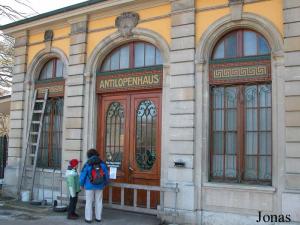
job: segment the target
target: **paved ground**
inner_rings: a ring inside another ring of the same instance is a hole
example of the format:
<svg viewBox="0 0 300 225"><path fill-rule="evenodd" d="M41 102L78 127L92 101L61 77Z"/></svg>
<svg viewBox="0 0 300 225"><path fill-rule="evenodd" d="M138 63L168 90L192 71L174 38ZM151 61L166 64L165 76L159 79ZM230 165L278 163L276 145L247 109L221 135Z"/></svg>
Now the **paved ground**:
<svg viewBox="0 0 300 225"><path fill-rule="evenodd" d="M27 205L22 203L11 202L5 201L6 202L0 200L0 224L19 225L73 225L86 224L83 218L76 220L66 220L66 213L56 213L48 208L44 208L40 207ZM91 224L112 225L159 225L160 223L158 219L154 216L133 213L115 210L108 209L104 209L101 223L94 222ZM83 208L77 212L83 216Z"/></svg>

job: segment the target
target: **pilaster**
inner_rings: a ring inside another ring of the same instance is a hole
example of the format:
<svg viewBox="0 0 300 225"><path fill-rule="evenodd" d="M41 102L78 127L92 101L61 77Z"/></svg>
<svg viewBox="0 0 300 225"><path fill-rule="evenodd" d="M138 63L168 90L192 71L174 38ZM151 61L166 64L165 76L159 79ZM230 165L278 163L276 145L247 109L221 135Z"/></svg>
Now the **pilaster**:
<svg viewBox="0 0 300 225"><path fill-rule="evenodd" d="M284 54L285 60L285 124L286 135L285 152L285 168L284 191L282 195L282 212L285 213L290 214L293 221L300 222L300 200L299 202L300 196L299 192L300 190L300 157L299 159L300 151L300 109L299 105L300 99L300 50L299 46L300 34L300 24L299 20L300 6L300 2L292 0L284 0L284 7L283 11L284 17L284 46L285 50Z"/></svg>
<svg viewBox="0 0 300 225"><path fill-rule="evenodd" d="M84 107L84 73L86 61L87 32L87 19L86 15L81 17L77 17L70 20L69 21L71 27L70 40L70 50L69 61L68 76L66 80L65 101L66 106L65 117L65 137L63 157L63 168L65 168L68 161L73 158L76 158L82 161L83 133Z"/></svg>
<svg viewBox="0 0 300 225"><path fill-rule="evenodd" d="M195 57L195 0L171 0L171 46L170 57L169 80L169 101L168 103L170 108L168 118L169 121L168 126L168 170L166 182L179 184L178 202L177 207L180 212L176 222L195 223L195 216L196 204L194 178L194 134L195 112L194 108L195 100L195 65L194 61ZM170 194L166 194L165 203L166 208L174 208L174 197ZM180 161L185 164L184 167L176 167L174 162ZM185 199L189 199L187 202Z"/></svg>
<svg viewBox="0 0 300 225"><path fill-rule="evenodd" d="M12 35L15 37L15 62L13 70L12 87L11 101L10 124L9 138L8 153L7 165L5 171L4 192L9 195L15 195L17 191L17 187L18 181L20 164L22 157L22 144L23 140L22 139L24 132L23 128L24 126L24 105L25 85L24 83L26 74L27 66L26 62L27 60L27 51L28 35L27 31L22 31Z"/></svg>

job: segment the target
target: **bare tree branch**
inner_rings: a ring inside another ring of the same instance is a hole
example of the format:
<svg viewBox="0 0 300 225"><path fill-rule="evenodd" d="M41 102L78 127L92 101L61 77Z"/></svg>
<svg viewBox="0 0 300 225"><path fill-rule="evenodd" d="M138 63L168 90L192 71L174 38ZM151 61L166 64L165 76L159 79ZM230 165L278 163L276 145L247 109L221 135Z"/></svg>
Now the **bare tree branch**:
<svg viewBox="0 0 300 225"><path fill-rule="evenodd" d="M12 78L14 62L14 40L12 37L5 35L0 31L0 92L3 87L7 88L11 87L12 83ZM7 5L0 3L0 17L4 17L7 18L12 21L16 21L17 20L26 18L30 14L16 10L14 6L12 5L19 5L23 7L28 9L35 14L37 14L37 12L29 5L29 1L27 0L11 0L11 4Z"/></svg>

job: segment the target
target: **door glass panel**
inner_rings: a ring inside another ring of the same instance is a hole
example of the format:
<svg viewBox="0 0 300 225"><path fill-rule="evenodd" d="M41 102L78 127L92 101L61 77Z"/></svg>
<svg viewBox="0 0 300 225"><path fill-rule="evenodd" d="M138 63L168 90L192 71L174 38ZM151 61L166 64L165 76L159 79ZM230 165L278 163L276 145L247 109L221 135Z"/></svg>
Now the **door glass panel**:
<svg viewBox="0 0 300 225"><path fill-rule="evenodd" d="M124 107L118 102L115 102L111 103L107 110L106 115L106 124L105 143L105 147L106 159L108 162L119 163L121 164L123 158L124 146L124 125L125 127L124 118Z"/></svg>
<svg viewBox="0 0 300 225"><path fill-rule="evenodd" d="M157 122L157 109L154 103L150 100L145 100L140 103L137 109L136 114L136 143L135 156L136 162L140 170L151 170L156 159L156 144Z"/></svg>

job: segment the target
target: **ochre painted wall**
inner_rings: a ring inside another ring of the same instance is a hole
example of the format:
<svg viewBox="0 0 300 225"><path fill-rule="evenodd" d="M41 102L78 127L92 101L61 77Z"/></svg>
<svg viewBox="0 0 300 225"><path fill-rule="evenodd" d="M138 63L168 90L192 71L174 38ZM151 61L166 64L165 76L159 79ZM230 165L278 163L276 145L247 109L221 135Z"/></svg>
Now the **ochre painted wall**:
<svg viewBox="0 0 300 225"><path fill-rule="evenodd" d="M227 8L215 9L216 10L201 11L196 14L196 45L199 43L200 39L209 26L216 21L222 17L227 15L231 12L230 11L228 7Z"/></svg>
<svg viewBox="0 0 300 225"><path fill-rule="evenodd" d="M97 45L99 43L105 38L117 31L116 29L111 29L107 30L99 32L93 32L88 34L87 43L88 43L87 48L87 57L89 57L94 49Z"/></svg>
<svg viewBox="0 0 300 225"><path fill-rule="evenodd" d="M200 39L203 34L211 24L215 22L222 17L230 14L230 9L228 6L228 0L198 0L196 4L196 8L197 12L196 17L196 44L199 43ZM282 12L283 6L281 0L267 0L269 1L264 1L253 3L246 3L243 7L243 11L246 12L257 14L265 18L274 24L274 25L283 36L283 17Z"/></svg>
<svg viewBox="0 0 300 225"><path fill-rule="evenodd" d="M158 6L136 11L140 16L140 22L137 27L151 30L157 33L163 37L170 46L171 42L171 17L170 19L171 7L169 3L164 5ZM201 37L210 25L222 17L230 14L230 9L228 6L228 0L196 0L196 46L199 42ZM276 26L279 32L283 35L283 29L282 0L270 0L268 1L263 1L255 3L246 3L243 8L244 12L254 13L266 18ZM109 16L105 18L92 19L88 24L87 55L88 58L92 52L101 41L116 31L115 24L115 20L116 16ZM65 28L54 29L54 39L60 39L58 40L54 40L52 46L61 49L68 57L69 53L69 41L70 27L63 27ZM43 44L44 32L34 34L30 34L29 40L28 61L28 66L35 55L41 50L45 48L45 44ZM93 18L95 15L90 16Z"/></svg>
<svg viewBox="0 0 300 225"><path fill-rule="evenodd" d="M54 39L51 46L59 49L62 50L67 57L68 57L69 53L69 44L70 40L69 39L70 27L63 27L65 28L54 29L53 31L54 35ZM27 61L27 65L31 65L30 64L37 53L44 49L45 49L46 46L44 42L43 44L44 36L44 32L39 32L41 33L34 34L30 34L29 37L28 57Z"/></svg>
<svg viewBox="0 0 300 225"><path fill-rule="evenodd" d="M41 33L35 34L30 34L29 37L29 44L32 44L42 42L44 38L44 34L42 31Z"/></svg>
<svg viewBox="0 0 300 225"><path fill-rule="evenodd" d="M258 14L272 22L277 28L280 33L281 33L282 37L284 33L283 18L283 5L282 0L274 0L270 1L265 1L249 4L244 5L244 12L248 12Z"/></svg>
<svg viewBox="0 0 300 225"><path fill-rule="evenodd" d="M27 66L29 66L36 54L45 48L45 44L43 43L39 44L37 44L29 46L28 49L27 64Z"/></svg>
<svg viewBox="0 0 300 225"><path fill-rule="evenodd" d="M228 5L228 0L197 0L196 3L196 8L202 7L201 8L213 7L223 5Z"/></svg>
<svg viewBox="0 0 300 225"><path fill-rule="evenodd" d="M137 27L151 30L159 34L170 44L171 40L170 35L171 21L170 16L171 8L169 4L165 5L150 8L136 11L140 17L140 22ZM108 17L89 21L88 28L89 29L87 51L87 57L89 57L92 52L97 45L105 38L118 30L114 28L111 28L115 26L115 22L116 16ZM100 31L96 30L100 29ZM92 32L95 31L97 32Z"/></svg>

